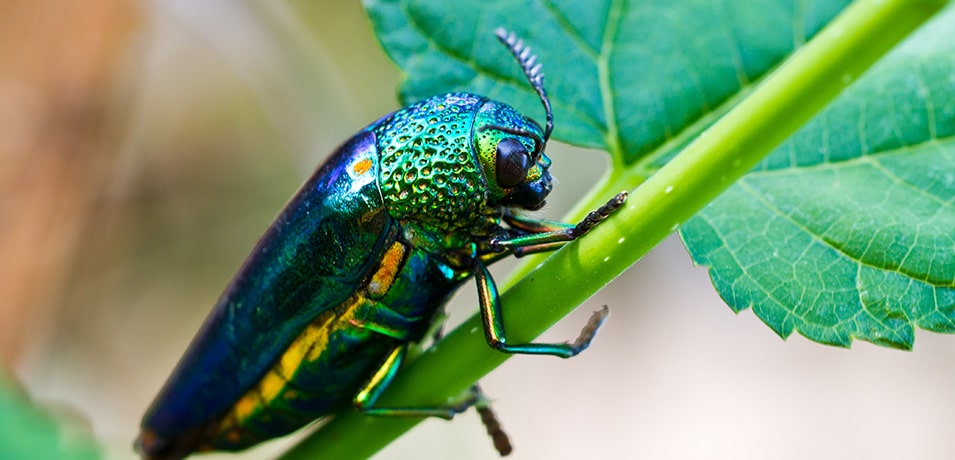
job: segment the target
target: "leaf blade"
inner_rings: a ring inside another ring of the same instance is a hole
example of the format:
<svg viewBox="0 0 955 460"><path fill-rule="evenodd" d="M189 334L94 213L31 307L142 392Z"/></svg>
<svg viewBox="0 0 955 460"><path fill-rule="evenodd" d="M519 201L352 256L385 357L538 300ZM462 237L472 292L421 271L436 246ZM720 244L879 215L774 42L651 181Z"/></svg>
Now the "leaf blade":
<svg viewBox="0 0 955 460"><path fill-rule="evenodd" d="M756 169L682 228L681 234L696 263L707 266L717 290L736 312L753 305L754 312L783 338L796 331L814 341L848 347L854 338L896 348L911 349L917 325L938 332L955 332L955 231L955 110L950 102L955 95L951 82L955 78L951 26L955 19L955 10L951 9L909 40L759 165ZM734 238L748 229L764 237Z"/></svg>
<svg viewBox="0 0 955 460"><path fill-rule="evenodd" d="M676 152L668 142L690 128L697 135L707 124L697 126L699 118L715 118L732 108L723 104L749 89L851 2L847 0L797 2L772 0L713 2L708 0L628 2L617 0L595 2L551 1L503 2L490 9L477 0L456 3L452 12L435 2L412 0L365 2L385 52L407 73L398 95L404 104L449 91L466 90L510 103L523 112L539 117L539 101L491 32L499 26L511 30L531 44L545 66L547 89L553 100L556 122L555 139L586 147L603 149L612 153L615 163L626 166L641 162L657 149ZM459 11L471 11L475 14L455 14ZM569 69L560 73L548 69Z"/></svg>

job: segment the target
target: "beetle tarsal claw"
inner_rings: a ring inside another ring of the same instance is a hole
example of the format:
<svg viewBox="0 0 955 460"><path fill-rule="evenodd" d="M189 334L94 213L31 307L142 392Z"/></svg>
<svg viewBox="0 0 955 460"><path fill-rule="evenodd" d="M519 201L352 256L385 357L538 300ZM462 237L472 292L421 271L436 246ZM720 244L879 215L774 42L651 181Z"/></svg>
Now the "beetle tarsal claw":
<svg viewBox="0 0 955 460"><path fill-rule="evenodd" d="M606 320L609 315L609 310L608 306L604 305L603 308L593 313L587 323L582 329L580 334L571 347L578 353L588 348L602 324Z"/></svg>
<svg viewBox="0 0 955 460"><path fill-rule="evenodd" d="M493 238L489 240L488 244L491 250L495 252L502 252L506 250L506 249L502 242L499 238Z"/></svg>

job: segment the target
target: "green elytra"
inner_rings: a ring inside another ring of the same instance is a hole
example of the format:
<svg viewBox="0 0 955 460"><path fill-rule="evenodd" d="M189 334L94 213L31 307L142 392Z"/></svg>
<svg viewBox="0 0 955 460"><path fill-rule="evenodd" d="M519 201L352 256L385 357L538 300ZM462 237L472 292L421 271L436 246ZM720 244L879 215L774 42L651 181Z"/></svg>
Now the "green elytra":
<svg viewBox="0 0 955 460"><path fill-rule="evenodd" d="M430 407L379 407L374 404L401 367L410 345L424 340L449 297L469 276L475 276L486 338L490 346L503 352L571 357L586 349L607 313L606 308L595 313L574 343L508 344L499 294L486 266L506 256L554 249L588 232L621 205L627 196L622 192L575 226L520 216L515 210L540 208L551 188L550 161L543 151L554 125L537 60L515 36L500 30L495 33L517 59L544 106L548 118L544 129L506 104L468 93L452 93L427 99L400 110L368 126L336 150L295 195L266 232L218 302L144 418L137 448L148 459L179 459L195 451L238 450L293 431L349 403L368 415L449 417L476 405L503 455L511 449L476 387L458 404Z"/></svg>

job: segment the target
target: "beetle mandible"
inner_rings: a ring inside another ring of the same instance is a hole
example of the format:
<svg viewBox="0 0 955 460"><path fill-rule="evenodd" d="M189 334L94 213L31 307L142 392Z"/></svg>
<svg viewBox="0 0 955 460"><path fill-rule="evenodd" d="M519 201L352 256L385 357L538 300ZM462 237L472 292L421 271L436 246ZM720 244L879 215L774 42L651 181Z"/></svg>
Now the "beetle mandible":
<svg viewBox="0 0 955 460"><path fill-rule="evenodd" d="M504 352L572 357L587 347L607 314L606 308L595 313L574 343L511 344L506 340L498 292L486 266L504 257L554 249L588 232L623 203L627 194L621 193L576 225L536 220L514 210L540 210L551 189L550 160L543 151L553 129L553 117L537 58L512 34L500 29L494 32L516 58L547 112L544 128L506 104L464 91L436 96L405 107L372 123L338 148L292 198L266 232L223 293L143 419L137 447L145 459L180 459L195 451L238 450L294 431L350 401L367 415L450 417L483 400L477 388L460 404L437 407L376 407L375 402L400 367L410 344L422 342L451 294L470 276L475 276L486 338L491 347Z"/></svg>

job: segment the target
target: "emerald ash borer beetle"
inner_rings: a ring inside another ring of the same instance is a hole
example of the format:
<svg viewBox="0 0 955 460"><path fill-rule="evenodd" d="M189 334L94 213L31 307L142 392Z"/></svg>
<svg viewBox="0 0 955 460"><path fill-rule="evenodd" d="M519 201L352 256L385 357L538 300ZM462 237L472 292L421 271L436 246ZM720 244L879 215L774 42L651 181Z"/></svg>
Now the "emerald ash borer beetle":
<svg viewBox="0 0 955 460"><path fill-rule="evenodd" d="M507 256L551 250L588 232L623 203L627 194L619 194L576 225L537 220L516 212L541 209L551 189L550 160L543 151L553 129L553 117L537 58L514 35L500 29L495 32L517 60L547 112L544 128L506 104L464 91L432 97L399 110L371 124L340 146L298 191L274 221L226 289L144 417L136 447L146 459L180 459L196 451L239 450L298 429L350 402L368 415L450 418L476 404L502 455L511 449L476 387L459 404L434 407L378 407L375 403L400 367L410 345L424 340L450 296L469 276L475 276L486 339L490 346L503 352L571 357L586 349L608 311L596 311L575 342L513 344L507 341L498 293L486 265Z"/></svg>

